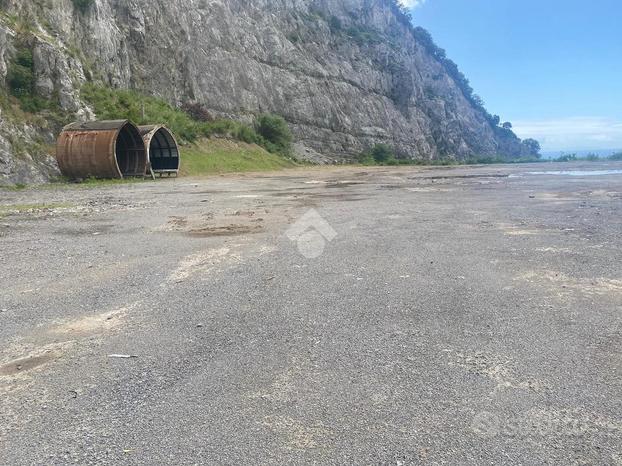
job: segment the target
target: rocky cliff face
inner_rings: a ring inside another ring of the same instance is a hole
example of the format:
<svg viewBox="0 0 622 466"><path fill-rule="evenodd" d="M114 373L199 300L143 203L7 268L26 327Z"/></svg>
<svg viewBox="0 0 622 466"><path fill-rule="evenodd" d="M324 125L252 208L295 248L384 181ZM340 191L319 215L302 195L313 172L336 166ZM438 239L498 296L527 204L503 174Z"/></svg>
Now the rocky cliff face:
<svg viewBox="0 0 622 466"><path fill-rule="evenodd" d="M83 120L94 116L80 99L79 87L89 79L116 87L131 87L180 105L186 102L198 102L217 115L249 120L259 112L279 113L290 123L300 152L317 152L333 159L347 158L378 142L390 144L404 157L431 159L450 156L459 158L486 154L519 155L521 143L511 133L499 131L488 120L485 113L468 99L440 61L423 46L389 0L95 0L78 9L76 0L0 0L0 82L7 77L7 69L19 46L32 48L36 94L56 102L61 110ZM46 117L16 119L9 107L0 123L0 175L6 178L41 177L53 170L53 162L45 155L54 139L54 124L41 123ZM38 149L15 149L17 136Z"/></svg>

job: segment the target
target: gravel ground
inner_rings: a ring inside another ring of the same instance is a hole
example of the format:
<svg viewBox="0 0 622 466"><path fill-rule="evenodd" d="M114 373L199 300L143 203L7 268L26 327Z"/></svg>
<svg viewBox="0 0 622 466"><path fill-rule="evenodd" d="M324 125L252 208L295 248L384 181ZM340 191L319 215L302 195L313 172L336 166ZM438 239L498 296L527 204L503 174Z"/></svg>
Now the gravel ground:
<svg viewBox="0 0 622 466"><path fill-rule="evenodd" d="M294 170L271 174L168 180L84 189L76 186L0 193L0 284L0 464L300 464L622 464L622 174L536 174L548 170L622 170L622 164L599 163L451 168L333 168Z"/></svg>

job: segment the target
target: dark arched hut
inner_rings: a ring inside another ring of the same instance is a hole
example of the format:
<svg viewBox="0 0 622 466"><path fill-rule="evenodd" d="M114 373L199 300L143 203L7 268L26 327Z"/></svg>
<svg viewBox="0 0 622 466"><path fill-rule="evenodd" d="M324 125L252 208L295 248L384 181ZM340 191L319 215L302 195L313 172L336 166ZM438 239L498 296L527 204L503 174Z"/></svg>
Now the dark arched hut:
<svg viewBox="0 0 622 466"><path fill-rule="evenodd" d="M154 174L167 175L175 174L177 177L180 166L180 152L175 138L170 130L164 126L160 125L154 125L150 126L139 126L140 133L143 138L148 155L148 167Z"/></svg>
<svg viewBox="0 0 622 466"><path fill-rule="evenodd" d="M144 177L147 169L147 153L143 139L140 134L137 126L127 120L112 120L110 121L99 121L70 124L63 129L57 141L57 161L62 174L73 179L82 179L90 177L120 179L133 176Z"/></svg>

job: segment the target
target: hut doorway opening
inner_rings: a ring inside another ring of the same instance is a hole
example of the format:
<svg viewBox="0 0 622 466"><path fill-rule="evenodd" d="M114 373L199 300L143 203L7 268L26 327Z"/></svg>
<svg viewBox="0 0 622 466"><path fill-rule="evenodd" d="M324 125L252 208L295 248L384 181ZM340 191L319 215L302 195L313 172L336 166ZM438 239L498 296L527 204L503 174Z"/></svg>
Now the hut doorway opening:
<svg viewBox="0 0 622 466"><path fill-rule="evenodd" d="M115 151L117 163L122 176L145 176L145 160L146 156L144 143L139 133L133 125L126 125L121 130L118 135L116 143Z"/></svg>
<svg viewBox="0 0 622 466"><path fill-rule="evenodd" d="M165 126L142 126L139 129L144 140L144 143L147 148L150 168L154 174L166 174L170 176L172 174L177 175L180 167L180 151L173 134Z"/></svg>

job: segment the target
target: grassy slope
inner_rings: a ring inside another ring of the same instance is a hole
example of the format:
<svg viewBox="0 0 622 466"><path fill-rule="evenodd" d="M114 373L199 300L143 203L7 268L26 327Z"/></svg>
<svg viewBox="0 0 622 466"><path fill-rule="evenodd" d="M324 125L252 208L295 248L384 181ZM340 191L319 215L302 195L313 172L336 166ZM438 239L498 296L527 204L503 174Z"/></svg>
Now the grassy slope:
<svg viewBox="0 0 622 466"><path fill-rule="evenodd" d="M222 173L276 170L296 166L295 163L279 155L270 153L261 147L253 144L223 139L203 139L190 145L183 146L181 150L182 154L180 176L196 176Z"/></svg>
<svg viewBox="0 0 622 466"><path fill-rule="evenodd" d="M182 148L181 176L195 176L233 172L275 170L295 166L287 157L278 154L279 150L269 151L271 144L258 134L253 127L231 120L197 121L183 111L173 107L161 99L145 95L129 90L112 89L87 83L82 89L82 97L91 104L99 119L114 119L125 118L141 124L165 123L174 133L179 141L185 143Z"/></svg>

